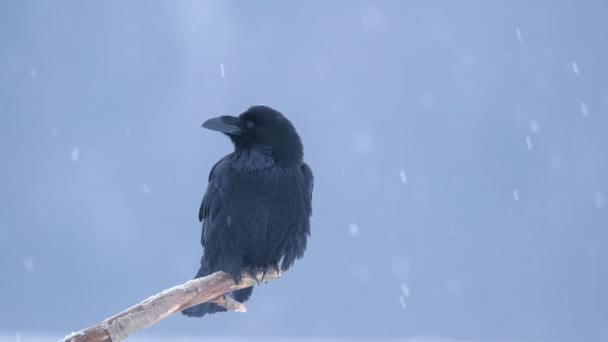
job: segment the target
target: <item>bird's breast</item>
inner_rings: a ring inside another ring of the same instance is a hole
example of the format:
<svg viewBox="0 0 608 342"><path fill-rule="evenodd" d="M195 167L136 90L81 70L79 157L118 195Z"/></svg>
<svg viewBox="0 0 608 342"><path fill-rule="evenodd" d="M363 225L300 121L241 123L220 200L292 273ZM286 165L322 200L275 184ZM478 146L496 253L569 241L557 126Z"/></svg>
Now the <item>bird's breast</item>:
<svg viewBox="0 0 608 342"><path fill-rule="evenodd" d="M241 248L245 254L256 255L283 244L290 237L285 234L289 227L297 223L297 218L305 216L305 207L302 203L305 199L305 194L296 180L286 172L280 174L272 173L259 174L254 172L234 177L228 188L227 198L228 202L228 214L232 231L237 232L233 237L235 242Z"/></svg>

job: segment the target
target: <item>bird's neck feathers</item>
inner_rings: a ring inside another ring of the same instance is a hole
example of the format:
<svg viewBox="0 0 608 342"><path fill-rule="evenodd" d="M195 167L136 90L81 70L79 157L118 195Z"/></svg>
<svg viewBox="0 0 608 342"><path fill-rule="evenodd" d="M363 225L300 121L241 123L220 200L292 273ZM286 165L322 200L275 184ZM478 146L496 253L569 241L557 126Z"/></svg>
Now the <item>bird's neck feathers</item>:
<svg viewBox="0 0 608 342"><path fill-rule="evenodd" d="M279 167L288 168L301 165L303 158L303 147L299 139L297 141L289 143L270 145L254 145L240 146L235 143L235 148L234 155L237 160L249 163L252 167L261 169L279 166Z"/></svg>

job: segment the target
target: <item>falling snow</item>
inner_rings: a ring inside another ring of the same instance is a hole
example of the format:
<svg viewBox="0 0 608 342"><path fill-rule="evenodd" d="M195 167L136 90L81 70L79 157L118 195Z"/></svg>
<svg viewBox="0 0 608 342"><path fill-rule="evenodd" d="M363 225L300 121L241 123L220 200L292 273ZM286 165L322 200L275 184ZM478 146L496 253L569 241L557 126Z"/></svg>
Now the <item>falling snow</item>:
<svg viewBox="0 0 608 342"><path fill-rule="evenodd" d="M350 265L348 271L350 277L357 280L362 281L369 281L371 278L371 268L367 265L362 264L364 265Z"/></svg>
<svg viewBox="0 0 608 342"><path fill-rule="evenodd" d="M409 287L405 282L401 282L400 284L400 288L401 292L404 297L410 297L410 291Z"/></svg>
<svg viewBox="0 0 608 342"><path fill-rule="evenodd" d="M462 58L462 62L465 67L471 68L476 66L477 64L476 57L470 54L465 54Z"/></svg>
<svg viewBox="0 0 608 342"><path fill-rule="evenodd" d="M29 256L24 259L24 268L26 272L31 273L35 271L35 265L34 261L32 257Z"/></svg>
<svg viewBox="0 0 608 342"><path fill-rule="evenodd" d="M449 279L447 283L447 292L453 295L458 295L462 293L463 287L463 282L458 279Z"/></svg>
<svg viewBox="0 0 608 342"><path fill-rule="evenodd" d="M589 110L587 104L585 102L581 102L580 105L580 110L584 118L585 117L589 117Z"/></svg>
<svg viewBox="0 0 608 342"><path fill-rule="evenodd" d="M406 182L407 184L407 176L404 170L402 170L404 169L400 170L400 176L401 182L405 184Z"/></svg>
<svg viewBox="0 0 608 342"><path fill-rule="evenodd" d="M386 19L384 11L378 7L369 7L362 10L361 15L361 23L363 27L367 30L377 30L382 28L385 24Z"/></svg>
<svg viewBox="0 0 608 342"><path fill-rule="evenodd" d="M513 189L513 197L515 201L519 201L520 198L519 193L517 189Z"/></svg>
<svg viewBox="0 0 608 342"><path fill-rule="evenodd" d="M78 148L74 147L71 151L71 158L72 162L75 162L79 160L79 155L80 153Z"/></svg>
<svg viewBox="0 0 608 342"><path fill-rule="evenodd" d="M405 256L398 255L391 258L391 262L390 263L392 274L398 278L405 279L410 275L411 271L411 266L409 262Z"/></svg>
<svg viewBox="0 0 608 342"><path fill-rule="evenodd" d="M562 162L560 157L556 156L555 156L551 158L550 163L550 164L553 169L557 169L561 168Z"/></svg>
<svg viewBox="0 0 608 342"><path fill-rule="evenodd" d="M531 119L529 123L531 132L535 134L538 134L539 130L539 125L537 121L533 119Z"/></svg>
<svg viewBox="0 0 608 342"><path fill-rule="evenodd" d="M519 43L523 43L523 41L520 29L518 28L516 28L516 32L517 38Z"/></svg>
<svg viewBox="0 0 608 342"><path fill-rule="evenodd" d="M374 140L370 132L364 130L354 131L352 138L353 149L360 154L368 154L373 151L374 144Z"/></svg>
<svg viewBox="0 0 608 342"><path fill-rule="evenodd" d="M348 226L348 230L350 235L353 237L357 237L359 234L359 228L357 224L355 223L350 223Z"/></svg>
<svg viewBox="0 0 608 342"><path fill-rule="evenodd" d="M363 296L361 303L376 304L397 315L361 315L356 309L332 316L331 310L318 310L318 326L338 338L353 335L352 326L363 336L376 333L393 340L448 342L452 337L405 337L420 331L441 334L434 328L447 326L457 333L469 322L486 323L476 335L508 335L498 319L465 307L478 304L482 286L496 308L531 295L530 286L515 286L511 292L500 293L506 285L479 271L518 253L515 259L532 260L537 270L556 268L550 262L563 259L575 264L601 265L608 254L601 239L607 213L606 159L601 151L608 141L601 133L608 104L608 92L599 85L596 67L604 49L582 38L571 45L572 25L552 25L548 36L546 24L576 16L564 6L519 6L509 18L492 6L457 13L428 2L418 5L368 1L347 5L348 16L321 9L313 29L286 26L280 37L306 37L299 43L283 39L276 43L249 33L251 24L230 25L240 9L194 1L171 7L168 25L181 41L143 37L147 32L132 32L123 38L100 29L92 33L91 50L109 55L101 61L95 53L85 53L76 66L53 71L52 62L74 59L71 49L43 49L32 55L40 41L15 38L19 45L10 44L0 66L3 83L16 100L6 99L0 108L5 145L33 147L26 150L6 147L5 179L15 180L5 192L26 191L24 207L35 206L40 194L49 193L54 201L48 209L34 210L28 222L14 222L18 215L0 216L0 248L8 248L6 278L22 280L7 305L40 298L41 318L53 308L47 304L62 295L69 300L71 283L47 289L48 295L28 297L27 289L49 273L65 278L79 269L60 268L43 256L53 254L52 244L40 244L40 250L14 243L27 233L12 227L26 224L33 235L49 235L54 229L66 245L82 245L81 237L96 245L82 265L112 265L120 261L112 251L127 249L141 211L166 201L163 183L180 177L183 169L198 170L196 196L202 195L212 163L232 148L229 141L197 128L207 117L240 112L265 97L292 118L304 141L312 167L321 179L316 206L322 207L313 224L313 232L326 233L327 245L346 245L332 270L343 297ZM143 77L129 77L134 89L130 96L112 96L113 78L81 68L94 64L102 70L140 75L168 74L153 63L140 63L146 52L176 50L183 53L169 67L188 72L195 82L208 74L205 85L218 87L221 94L185 102L183 91L169 91L158 104L148 105L150 90ZM243 46L243 50L274 48L281 54L269 63L263 56L249 56L270 75L299 65L291 76L307 81L289 85L293 94L308 92L315 108L298 108L297 98L269 99L271 80L243 76L226 45ZM524 338L577 334L576 324L550 325L565 314L538 306L532 321L525 315L515 316L511 325L526 328L516 333ZM42 340L22 312L16 312L0 338L0 342ZM150 160L133 158L135 150L150 148L162 145L163 154L175 154L183 166L149 170ZM44 29L56 22L73 22L73 11L57 11L49 18L40 15L24 23L30 36L45 37ZM291 306L306 314L317 306L313 297L299 297L301 284L295 284L285 303L278 299L269 303L270 311ZM539 275L533 285L536 302L547 303L562 283ZM120 19L130 27L145 27L150 19L166 14L168 6L146 7L146 15ZM486 25L484 34L471 34L451 27L454 22L480 19L505 25ZM70 96L76 74L79 81L96 85L94 101L81 101ZM190 275L196 262L188 251L178 251L170 257L180 274ZM596 335L608 332L601 324L603 311L581 310L579 322L586 319ZM256 5L253 21L299 21L298 15L278 18L274 10ZM485 254L498 234L473 234L489 224L511 242ZM577 38L596 34L603 26L589 20L575 25ZM450 47L444 72L436 72L436 58L428 59L438 47ZM453 213L451 222L434 229L429 211ZM95 118L96 101L110 111L119 107L114 122ZM147 107L156 113L177 103L176 117L150 118L150 110L128 110ZM366 215L357 201L344 210L335 199L367 199ZM190 239L201 238L193 208L183 219L193 221ZM48 179L29 179L26 167L39 165ZM345 43L339 34L326 34L333 27L347 27L351 40ZM387 49L353 49L353 41L371 42ZM289 52L291 45L302 51L319 50L312 60ZM601 267L584 267L576 273L597 279ZM53 35L53 46L68 47L70 35ZM585 292L585 282L568 282L567 293ZM331 258L333 250L317 248L308 258ZM464 310L467 315L442 315L442 305ZM250 328L260 328L260 315L243 319ZM84 9L90 20L103 22L105 14ZM455 201L441 200L436 189L452 192ZM573 217L583 219L588 229L577 230ZM405 32L409 39L381 44ZM88 234L73 234L71 226L87 221L78 228ZM238 221L227 215L221 223L229 227ZM28 12L43 13L45 8L26 5ZM232 69L231 80L226 80L225 58ZM583 241L563 250L568 238ZM356 70L361 64L369 64L369 73ZM274 333L291 334L282 324ZM79 202L87 191L97 195ZM186 206L201 205L199 196ZM360 85L346 80L359 75ZM28 122L18 115L32 112ZM65 315L52 319L64 325ZM361 91L375 81L376 89ZM514 265L528 272L531 265ZM498 199L479 204L483 197ZM341 144L326 149L334 139ZM166 202L169 210L180 203ZM104 284L92 284L91 293ZM122 221L129 231L120 233ZM327 125L310 124L325 119ZM536 303L524 303L523 311ZM164 130L171 119L177 123ZM180 136L179 130L195 136ZM358 221L366 228L363 236ZM211 109L197 110L201 104Z"/></svg>
<svg viewBox="0 0 608 342"><path fill-rule="evenodd" d="M599 191L598 190L595 194L594 199L595 207L599 209L603 208L604 204L604 198L603 194Z"/></svg>
<svg viewBox="0 0 608 342"><path fill-rule="evenodd" d="M401 282L400 284L400 288L401 294L399 298L401 307L404 309L406 308L406 298L409 298L410 296L410 291L409 287L405 282Z"/></svg>
<svg viewBox="0 0 608 342"><path fill-rule="evenodd" d="M576 62L572 62L571 64L572 70L575 75L579 75L579 68L577 63Z"/></svg>
<svg viewBox="0 0 608 342"><path fill-rule="evenodd" d="M430 92L426 91L426 92L421 93L419 97L419 103L422 108L426 110L430 110L434 107L436 102L435 98Z"/></svg>

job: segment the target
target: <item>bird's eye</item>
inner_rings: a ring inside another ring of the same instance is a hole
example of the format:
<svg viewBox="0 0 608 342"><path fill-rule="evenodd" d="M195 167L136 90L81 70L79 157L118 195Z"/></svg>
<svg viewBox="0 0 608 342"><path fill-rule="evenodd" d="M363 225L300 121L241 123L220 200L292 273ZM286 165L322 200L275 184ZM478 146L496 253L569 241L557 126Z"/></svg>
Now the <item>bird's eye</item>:
<svg viewBox="0 0 608 342"><path fill-rule="evenodd" d="M249 121L246 122L246 126L249 130L250 129L255 127L255 124L253 122Z"/></svg>

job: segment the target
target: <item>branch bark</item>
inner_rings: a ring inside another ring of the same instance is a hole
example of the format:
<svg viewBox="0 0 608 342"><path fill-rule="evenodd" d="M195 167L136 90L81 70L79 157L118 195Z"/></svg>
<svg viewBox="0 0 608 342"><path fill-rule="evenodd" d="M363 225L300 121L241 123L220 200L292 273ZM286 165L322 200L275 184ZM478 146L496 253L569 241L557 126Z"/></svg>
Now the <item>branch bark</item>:
<svg viewBox="0 0 608 342"><path fill-rule="evenodd" d="M223 272L217 272L208 276L192 280L163 291L89 328L70 334L58 342L120 342L130 335L154 324L171 315L189 307L205 302L213 302L226 308L231 311L246 312L245 306L224 294L255 285L257 281L246 272L243 273L241 284L235 284L231 276ZM264 276L261 271L257 275L257 279L261 279L265 282L280 277L280 271L271 268Z"/></svg>

